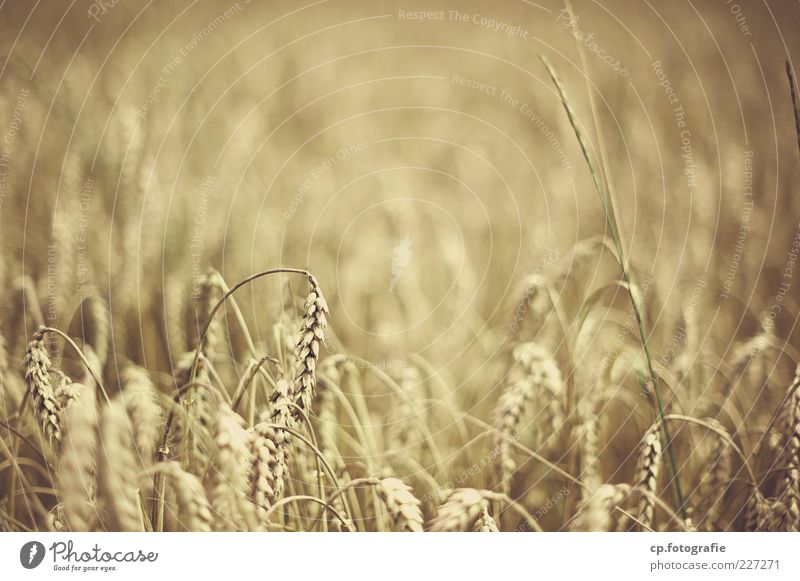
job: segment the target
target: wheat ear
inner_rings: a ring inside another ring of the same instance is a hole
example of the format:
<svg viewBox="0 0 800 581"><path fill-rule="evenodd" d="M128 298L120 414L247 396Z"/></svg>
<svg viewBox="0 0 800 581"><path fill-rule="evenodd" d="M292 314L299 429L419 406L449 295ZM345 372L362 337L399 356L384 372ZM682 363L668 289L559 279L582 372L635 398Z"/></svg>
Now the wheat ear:
<svg viewBox="0 0 800 581"><path fill-rule="evenodd" d="M294 399L296 405L307 413L310 413L316 385L316 368L321 346L325 345L325 332L329 310L318 283L314 277L310 275L309 279L310 289L304 305L304 316L299 333L296 349L297 353L297 370L295 380Z"/></svg>
<svg viewBox="0 0 800 581"><path fill-rule="evenodd" d="M469 488L455 489L437 511L437 515L431 524L431 530L435 532L464 531L470 530L481 516L488 509L489 501L483 491Z"/></svg>
<svg viewBox="0 0 800 581"><path fill-rule="evenodd" d="M800 530L800 364L798 364L794 379L789 389L789 403L786 428L787 440L786 449L787 463L787 470L784 482L784 501L786 505L787 515L786 530L795 532Z"/></svg>
<svg viewBox="0 0 800 581"><path fill-rule="evenodd" d="M555 408L560 408L559 399L563 390L563 383L560 370L550 354L542 347L534 343L522 343L513 350L513 358L516 365L510 382L501 395L495 410L495 426L498 432L495 448L499 450L501 483L504 492L508 493L510 486L510 479L516 469L516 464L510 453L510 443L517 439L520 427L531 403L542 397L546 399L551 412L551 421L554 428L563 421L563 415Z"/></svg>
<svg viewBox="0 0 800 581"><path fill-rule="evenodd" d="M74 532L91 531L97 512L95 504L96 486L96 467L95 462L97 447L97 406L95 389L86 386L64 415L65 437L61 444L57 473L58 488L60 492L64 519L68 529Z"/></svg>
<svg viewBox="0 0 800 581"><path fill-rule="evenodd" d="M258 508L260 517L264 517L267 509L283 496L285 479L288 470L287 465L288 448L290 444L289 435L286 431L274 428L267 422L261 422L252 429L253 435L251 442L252 449L251 495Z"/></svg>
<svg viewBox="0 0 800 581"><path fill-rule="evenodd" d="M100 484L102 497L108 509L110 520L110 530L128 532L138 532L144 530L138 494L143 466L137 461L133 447L134 438L131 432L131 421L122 402L116 399L104 408L102 415L101 432L104 451L104 460L100 469Z"/></svg>
<svg viewBox="0 0 800 581"><path fill-rule="evenodd" d="M655 498L660 465L659 463L662 450L661 442L658 431L660 422L656 422L645 434L641 442L637 478L637 485L642 493L638 508L638 519L644 526L651 527L655 511Z"/></svg>
<svg viewBox="0 0 800 581"><path fill-rule="evenodd" d="M391 477L382 479L377 486L377 492L393 519L397 530L409 532L422 532L424 520L420 508L420 501L413 495L411 487L399 479Z"/></svg>
<svg viewBox="0 0 800 581"><path fill-rule="evenodd" d="M126 410L131 421L133 429L133 440L138 454L145 466L149 466L154 460L156 448L158 444L162 428L163 416L156 389L146 371L140 367L131 364L126 366L121 372L122 394Z"/></svg>
<svg viewBox="0 0 800 581"><path fill-rule="evenodd" d="M56 400L49 373L51 362L44 340L44 331L38 330L33 336L28 345L23 362L24 374L33 403L35 416L42 426L43 432L50 441L61 439L61 432L58 401Z"/></svg>
<svg viewBox="0 0 800 581"><path fill-rule="evenodd" d="M224 404L217 415L213 435L216 448L216 454L211 478L210 495L211 505L217 516L215 530L252 530L256 528L254 507L249 498L250 473L253 465L251 439L251 435L245 428L243 419L228 406Z"/></svg>
<svg viewBox="0 0 800 581"><path fill-rule="evenodd" d="M484 508L483 513L476 522L473 528L473 532L499 532L499 529L495 520L489 513L488 508Z"/></svg>
<svg viewBox="0 0 800 581"><path fill-rule="evenodd" d="M599 487L579 503L575 517L570 524L571 530L588 532L609 531L621 528L627 519L616 517L616 508L621 506L631 493L631 487L626 484L604 484Z"/></svg>
<svg viewBox="0 0 800 581"><path fill-rule="evenodd" d="M154 466L155 470L164 473L169 477L172 491L174 492L179 512L179 516L182 527L191 532L210 532L213 527L213 515L204 489L200 480L194 475L183 470L177 462L164 462Z"/></svg>

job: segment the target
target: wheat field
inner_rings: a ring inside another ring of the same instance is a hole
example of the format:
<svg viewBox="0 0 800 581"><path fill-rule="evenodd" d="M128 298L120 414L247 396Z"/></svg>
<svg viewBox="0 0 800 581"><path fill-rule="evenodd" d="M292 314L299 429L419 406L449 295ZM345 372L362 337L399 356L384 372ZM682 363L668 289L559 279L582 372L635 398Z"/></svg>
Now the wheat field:
<svg viewBox="0 0 800 581"><path fill-rule="evenodd" d="M800 45L797 2L634 3L617 0L558 2L227 2L80 1L0 4L0 112L0 531L800 531L800 266L800 115L793 81Z"/></svg>

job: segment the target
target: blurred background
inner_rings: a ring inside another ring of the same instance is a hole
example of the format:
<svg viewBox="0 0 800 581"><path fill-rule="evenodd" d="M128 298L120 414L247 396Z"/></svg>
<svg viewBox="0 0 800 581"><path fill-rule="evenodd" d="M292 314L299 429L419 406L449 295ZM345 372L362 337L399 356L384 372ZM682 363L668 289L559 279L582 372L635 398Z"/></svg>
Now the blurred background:
<svg viewBox="0 0 800 581"><path fill-rule="evenodd" d="M552 281L569 321L586 298L619 274L607 251L594 252L586 241L606 234L606 222L585 161L540 55L546 55L561 78L604 186L613 196L625 252L640 283L656 358L669 367L686 316L702 318L695 346L726 358L744 341L766 330L785 344L798 346L796 265L800 219L797 201L800 162L785 63L800 57L797 2L687 2L575 1L571 7L558 2L307 2L78 0L70 3L6 1L0 7L0 140L0 229L4 321L9 353L18 357L37 323L74 328L76 308L90 294L105 299L112 315L114 364L127 359L164 373L197 340L199 281L211 266L230 284L254 272L277 266L308 268L319 279L331 308L329 353L346 352L384 370L404 369L413 357L421 357L467 410L489 409L503 380L509 347L516 337L547 339L548 325L521 324L513 318L531 276ZM272 323L296 306L298 280L287 277L246 287L239 299L256 342L272 342ZM614 343L616 332L591 338L602 352ZM607 306L627 304L624 292L607 293ZM773 368L784 387L794 368ZM528 313L547 307L522 299Z"/></svg>

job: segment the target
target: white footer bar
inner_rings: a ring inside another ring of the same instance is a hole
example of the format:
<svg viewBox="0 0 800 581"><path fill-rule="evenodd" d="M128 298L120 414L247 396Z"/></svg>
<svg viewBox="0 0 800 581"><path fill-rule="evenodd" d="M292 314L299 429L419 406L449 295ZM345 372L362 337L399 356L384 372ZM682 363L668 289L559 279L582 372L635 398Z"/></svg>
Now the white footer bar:
<svg viewBox="0 0 800 581"><path fill-rule="evenodd" d="M151 534L104 533L0 533L0 570L2 579L99 578L112 580L187 579L189 574L204 579L238 581L238 575L259 575L259 579L391 580L436 579L480 580L509 578L522 579L572 578L601 576L617 580L718 579L800 579L800 533L691 533L647 533L597 534L585 533L393 534L223 533L201 534L179 533Z"/></svg>

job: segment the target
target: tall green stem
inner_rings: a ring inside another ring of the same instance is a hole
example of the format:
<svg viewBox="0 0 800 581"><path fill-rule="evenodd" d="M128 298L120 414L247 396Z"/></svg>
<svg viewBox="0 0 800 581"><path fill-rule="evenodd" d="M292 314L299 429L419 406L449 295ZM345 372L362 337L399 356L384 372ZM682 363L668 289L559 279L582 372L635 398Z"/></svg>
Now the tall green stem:
<svg viewBox="0 0 800 581"><path fill-rule="evenodd" d="M599 196L608 227L617 252L617 256L632 305L637 323L647 366L649 377L655 397L658 417L661 421L665 446L668 458L667 469L671 474L671 478L678 504L677 510L685 520L687 516L684 497L678 476L677 463L672 444L672 438L667 422L663 421L665 416L664 403L659 387L657 375L654 368L652 355L648 343L640 304L635 294L629 269L625 259L616 221L609 206L608 200L592 161L583 135L579 128L574 112L566 97L564 89L555 71L546 57L539 55L555 86L574 132L579 143L580 148L589 168L595 188Z"/></svg>

